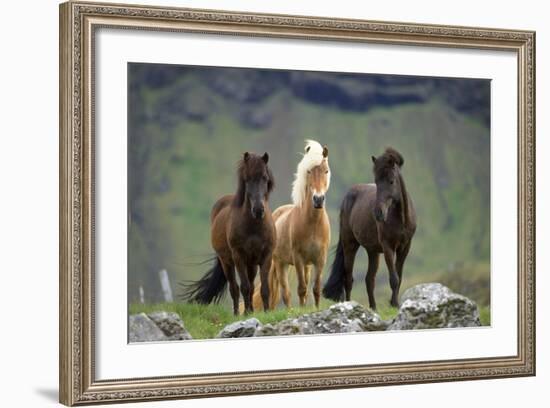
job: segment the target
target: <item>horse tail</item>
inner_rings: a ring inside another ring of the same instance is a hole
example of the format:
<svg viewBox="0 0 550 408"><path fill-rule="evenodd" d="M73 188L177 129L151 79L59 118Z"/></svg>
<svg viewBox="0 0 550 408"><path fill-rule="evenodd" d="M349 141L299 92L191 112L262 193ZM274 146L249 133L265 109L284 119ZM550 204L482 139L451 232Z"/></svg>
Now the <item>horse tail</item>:
<svg viewBox="0 0 550 408"><path fill-rule="evenodd" d="M323 288L322 292L324 297L335 301L339 301L343 300L344 296L345 273L344 262L344 249L340 238L336 248L334 260L331 267L331 271L328 279Z"/></svg>
<svg viewBox="0 0 550 408"><path fill-rule="evenodd" d="M222 300L226 292L227 281L220 259L216 257L215 262L211 269L199 280L195 282L185 282L180 284L183 288L182 300L193 303L205 304L218 303Z"/></svg>
<svg viewBox="0 0 550 408"><path fill-rule="evenodd" d="M350 213L352 208L355 203L357 196L355 189L351 189L345 196L342 202L340 210L340 234L338 243L335 252L334 260L331 267L331 271L328 279L323 288L322 292L324 297L335 301L342 301L344 297L345 273L344 250L342 242L342 234L344 218L345 215Z"/></svg>

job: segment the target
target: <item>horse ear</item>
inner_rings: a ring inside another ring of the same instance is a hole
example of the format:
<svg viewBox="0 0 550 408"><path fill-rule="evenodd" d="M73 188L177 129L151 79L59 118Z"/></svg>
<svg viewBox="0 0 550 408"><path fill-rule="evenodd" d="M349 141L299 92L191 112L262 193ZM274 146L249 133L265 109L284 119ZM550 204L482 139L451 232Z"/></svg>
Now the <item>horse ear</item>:
<svg viewBox="0 0 550 408"><path fill-rule="evenodd" d="M244 161L247 162L249 160L250 156L249 152L245 152L243 158Z"/></svg>
<svg viewBox="0 0 550 408"><path fill-rule="evenodd" d="M267 152L266 151L262 157L262 161L263 160L265 164L267 164L269 159L269 156Z"/></svg>
<svg viewBox="0 0 550 408"><path fill-rule="evenodd" d="M371 156L372 162L375 163L376 163L376 157L375 156Z"/></svg>
<svg viewBox="0 0 550 408"><path fill-rule="evenodd" d="M328 157L328 149L326 145L324 146L323 147L323 156L324 158Z"/></svg>

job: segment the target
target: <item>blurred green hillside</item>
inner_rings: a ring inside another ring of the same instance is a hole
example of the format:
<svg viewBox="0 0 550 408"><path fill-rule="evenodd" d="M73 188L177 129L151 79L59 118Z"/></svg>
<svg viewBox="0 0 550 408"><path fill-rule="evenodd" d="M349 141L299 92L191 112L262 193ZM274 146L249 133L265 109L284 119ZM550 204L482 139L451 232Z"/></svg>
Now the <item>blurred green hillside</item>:
<svg viewBox="0 0 550 408"><path fill-rule="evenodd" d="M220 195L234 192L236 187L235 168L244 151L270 152L270 165L276 178L276 187L271 199L271 208L290 202L291 182L306 139L310 138L328 146L332 180L326 201L331 222L333 246L338 238L338 208L343 195L353 183L373 182L371 155L379 155L386 146L394 146L405 158L403 174L417 211L418 227L405 268L402 290L418 282L439 281L485 305L489 303L490 213L490 83L485 80L430 78L300 72L249 69L209 68L129 63L128 147L129 211L128 242L128 291L130 303L139 300L139 286L143 286L147 303L162 301L158 270L167 269L176 296L178 292L177 281L199 278L208 268L202 261L212 256L209 234L209 213L212 205ZM367 256L361 250L356 263L353 298L363 302L366 298L364 279ZM383 303L390 295L386 266L381 262L377 283L377 296Z"/></svg>

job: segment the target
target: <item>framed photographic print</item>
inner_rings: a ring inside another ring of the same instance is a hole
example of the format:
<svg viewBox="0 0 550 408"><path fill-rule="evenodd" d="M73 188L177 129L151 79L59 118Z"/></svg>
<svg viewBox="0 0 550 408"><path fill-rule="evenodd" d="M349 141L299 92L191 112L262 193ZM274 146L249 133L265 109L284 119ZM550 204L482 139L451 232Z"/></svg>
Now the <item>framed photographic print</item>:
<svg viewBox="0 0 550 408"><path fill-rule="evenodd" d="M535 32L462 27L81 2L70 2L60 5L60 402L71 405L525 376L535 375Z"/></svg>

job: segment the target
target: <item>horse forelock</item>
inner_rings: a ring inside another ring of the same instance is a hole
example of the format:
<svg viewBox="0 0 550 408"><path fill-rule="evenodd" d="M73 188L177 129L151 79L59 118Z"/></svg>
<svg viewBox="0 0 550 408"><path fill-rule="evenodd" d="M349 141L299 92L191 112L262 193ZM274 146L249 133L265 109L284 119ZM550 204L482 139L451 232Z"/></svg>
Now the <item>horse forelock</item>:
<svg viewBox="0 0 550 408"><path fill-rule="evenodd" d="M302 206L306 198L307 178L308 171L317 166L322 165L325 160L328 166L328 159L323 156L323 146L315 140L305 140L306 143L303 156L297 167L292 187L292 192L291 196L294 205L298 206ZM327 177L327 190L330 183L330 168Z"/></svg>
<svg viewBox="0 0 550 408"><path fill-rule="evenodd" d="M403 156L395 149L391 147L387 147L382 155L379 156L376 160L373 167L373 171L376 177L383 178L394 171L396 167L401 168L404 163Z"/></svg>

